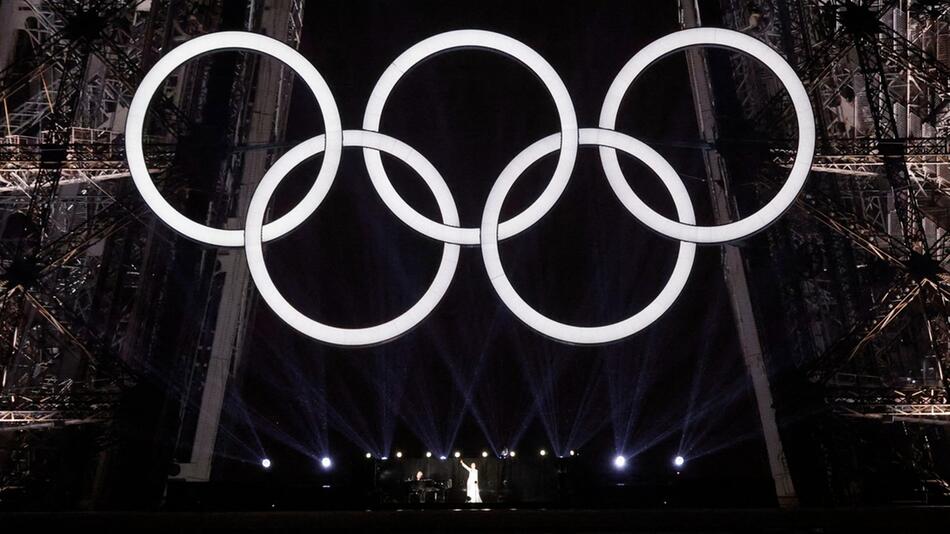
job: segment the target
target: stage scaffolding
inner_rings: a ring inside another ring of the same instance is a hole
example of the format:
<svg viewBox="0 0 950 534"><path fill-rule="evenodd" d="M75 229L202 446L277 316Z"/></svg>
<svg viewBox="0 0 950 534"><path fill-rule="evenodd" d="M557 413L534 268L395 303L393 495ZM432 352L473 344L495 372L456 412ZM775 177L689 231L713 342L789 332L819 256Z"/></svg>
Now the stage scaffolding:
<svg viewBox="0 0 950 534"><path fill-rule="evenodd" d="M296 47L300 38L304 0L269 0L245 4L220 0L13 0L0 3L0 272L0 370L0 441L13 453L0 481L0 495L49 476L57 454L55 435L67 427L81 427L101 453L90 461L102 465L114 437L117 402L145 379L169 376L180 378L165 403L179 412L175 442L176 476L192 480L208 480L225 387L238 365L251 307L246 265L235 251L197 249L154 222L128 178L123 145L124 120L133 92L147 69L171 48L194 37L225 28L265 33ZM200 188L221 193L206 211L190 215L221 226L242 218L253 186L276 156L283 138L293 76L290 70L254 54L243 54L224 68L230 68L227 109L213 111L227 116L227 146L200 147L202 117L214 107L207 100L216 59L189 62L170 76L162 93L153 98L145 142L147 163L164 195L180 203ZM195 168L181 164L192 150L213 161L205 183L196 183ZM200 281L198 292L185 296L170 295L170 277L183 275ZM196 316L163 317L161 309L178 309L188 304L202 311Z"/></svg>

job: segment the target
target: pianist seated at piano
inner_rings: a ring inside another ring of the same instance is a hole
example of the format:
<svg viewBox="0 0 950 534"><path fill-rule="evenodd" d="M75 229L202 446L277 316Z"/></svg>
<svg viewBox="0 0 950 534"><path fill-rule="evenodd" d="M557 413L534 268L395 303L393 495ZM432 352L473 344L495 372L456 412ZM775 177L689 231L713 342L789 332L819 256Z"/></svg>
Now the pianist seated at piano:
<svg viewBox="0 0 950 534"><path fill-rule="evenodd" d="M422 470L416 472L415 476L408 481L409 489L409 502L413 502L424 503L428 501L435 502L445 502L445 492L447 488L447 483L439 482L426 477Z"/></svg>

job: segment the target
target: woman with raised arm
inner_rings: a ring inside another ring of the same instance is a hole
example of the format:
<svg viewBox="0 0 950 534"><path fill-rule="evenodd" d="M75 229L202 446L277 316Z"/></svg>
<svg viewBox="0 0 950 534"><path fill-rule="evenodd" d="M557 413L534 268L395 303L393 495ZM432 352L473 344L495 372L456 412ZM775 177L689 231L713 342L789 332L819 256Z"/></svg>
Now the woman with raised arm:
<svg viewBox="0 0 950 534"><path fill-rule="evenodd" d="M463 460L460 460L461 466L469 472L466 488L466 492L470 503L482 503L480 496L478 484L478 471L474 462L472 462L470 467L465 464Z"/></svg>

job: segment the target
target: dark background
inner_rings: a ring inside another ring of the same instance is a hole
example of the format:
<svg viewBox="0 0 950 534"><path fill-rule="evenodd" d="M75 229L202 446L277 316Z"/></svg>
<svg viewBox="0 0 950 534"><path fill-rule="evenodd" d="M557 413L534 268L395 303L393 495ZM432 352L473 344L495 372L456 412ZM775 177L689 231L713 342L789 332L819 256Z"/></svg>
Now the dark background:
<svg viewBox="0 0 950 534"><path fill-rule="evenodd" d="M464 248L452 286L434 312L413 331L379 348L347 349L331 348L298 334L261 304L250 329L240 382L232 384L219 441L214 477L219 481L331 482L338 486L356 487L370 480L365 453L392 457L397 449L412 458L461 450L467 457L516 449L521 459L547 448L551 459L577 451L570 465L591 484L665 485L674 480L712 481L724 499L764 488L766 503L771 489L767 463L719 263L721 247L700 247L689 282L674 307L649 328L618 344L582 348L548 340L520 323L500 302L487 279L478 248ZM632 2L329 2L308 4L301 51L327 79L339 106L344 128L360 128L366 101L379 75L403 51L426 37L452 29L481 28L512 36L538 51L561 76L573 99L580 127L596 127L603 98L614 76L633 54L651 41L679 29L675 1L655 0ZM595 147L581 148L570 184L553 210L531 229L501 244L502 260L515 288L538 310L561 322L596 326L628 317L654 298L672 270L677 244L652 234L625 211L608 186ZM558 115L544 87L524 66L504 56L478 49L444 53L420 64L400 81L387 103L380 131L408 143L431 161L451 186L464 226L477 226L490 187L502 168L527 145L558 130ZM384 207L368 179L359 148L346 150L333 188L315 215L290 235L264 249L276 284L293 305L317 320L343 327L366 326L388 320L408 308L425 290L437 268L441 245L413 232ZM654 65L629 89L619 116L618 130L650 142L679 171L691 193L699 224L712 223L684 54L678 52ZM554 153L530 169L516 185L505 204L503 220L530 204L547 182L557 160ZM323 132L320 109L299 83L294 93L288 138L292 143ZM426 216L439 219L435 203L417 175L385 155L387 170L402 195ZM629 157L620 158L632 188L667 216L674 216L671 202L653 173ZM317 156L286 179L272 205L282 214L306 191L321 160ZM678 476L670 459L680 451L689 461ZM617 453L630 459L626 470L616 472L610 463ZM318 462L324 454L333 458L335 468L324 473ZM259 465L265 455L275 463L267 473Z"/></svg>

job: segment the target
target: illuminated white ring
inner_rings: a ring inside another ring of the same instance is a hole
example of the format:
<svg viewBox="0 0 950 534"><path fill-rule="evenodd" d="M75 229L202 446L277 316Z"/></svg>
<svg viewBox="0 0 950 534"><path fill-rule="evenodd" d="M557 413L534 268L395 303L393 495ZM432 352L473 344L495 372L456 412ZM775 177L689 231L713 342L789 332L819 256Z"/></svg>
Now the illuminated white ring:
<svg viewBox="0 0 950 534"><path fill-rule="evenodd" d="M585 345L609 343L630 336L651 324L670 308L686 284L695 256L696 244L688 242L680 242L677 259L669 280L657 296L643 309L627 319L608 325L592 327L580 327L557 322L543 315L524 301L512 286L504 271L498 249L498 222L504 201L513 184L530 165L559 148L556 134L534 143L514 158L502 172L490 192L482 218L481 229L482 255L490 281L504 304L525 324L544 335L563 342ZM694 212L685 187L676 172L665 159L644 143L627 135L611 130L586 128L579 131L579 145L607 146L625 152L637 158L657 174L671 194L679 219L690 224L695 222ZM634 193L625 180L616 193L624 204Z"/></svg>
<svg viewBox="0 0 950 534"><path fill-rule="evenodd" d="M132 178L143 199L160 219L176 231L197 242L218 246L238 247L244 244L244 231L216 229L191 220L178 211L162 196L151 179L144 157L142 142L144 123L151 98L171 72L192 58L215 51L230 50L249 50L272 56L292 69L313 93L322 112L326 135L325 155L315 183L298 205L281 217L265 226L263 240L269 241L284 235L302 223L318 206L326 194L336 174L342 151L342 128L338 109L329 87L316 69L298 52L280 41L261 35L244 32L219 32L197 37L179 45L164 56L150 69L135 92L129 108L125 131L126 156Z"/></svg>
<svg viewBox="0 0 950 534"><path fill-rule="evenodd" d="M786 182L774 197L757 211L737 221L717 226L699 226L671 220L656 212L634 194L621 198L628 210L649 228L666 237L696 243L722 243L739 240L762 230L771 224L788 209L804 186L811 165L815 147L815 130L814 117L807 92L795 72L779 54L757 39L735 31L715 28L693 28L670 34L651 43L636 54L621 70L608 90L602 109L599 123L601 128L614 130L617 115L623 96L639 74L660 58L687 47L699 45L710 45L744 52L764 63L781 81L790 95L797 117L799 141L795 160ZM605 172L610 184L616 193L627 184L618 163L615 149L602 147L600 153Z"/></svg>
<svg viewBox="0 0 950 534"><path fill-rule="evenodd" d="M250 273L262 297L275 314L292 327L311 338L334 345L355 347L379 344L402 335L422 321L440 301L451 283L458 262L460 246L452 244L444 244L442 258L437 272L430 286L420 299L404 313L389 321L375 326L363 328L339 328L320 323L302 314L283 297L272 281L264 261L261 233L267 206L276 188L288 173L301 162L321 152L324 146L324 136L317 136L297 145L274 163L264 176L251 198L245 225L245 250ZM400 141L379 133L356 130L345 130L342 135L343 147L368 147L385 152L403 161L421 176L436 198L442 218L449 224L459 225L458 212L448 187L438 171L420 154Z"/></svg>
<svg viewBox="0 0 950 534"><path fill-rule="evenodd" d="M572 172L577 150L577 122L572 100L563 82L548 62L535 51L521 42L502 34L478 30L458 30L435 35L416 44L401 54L383 73L372 92L364 114L363 130L378 131L385 103L398 81L416 64L437 53L463 48L477 48L497 51L516 59L530 69L542 82L553 98L560 120L560 156L551 180L538 199L522 212L511 219L502 223L499 231L501 240L513 236L533 225L551 209L566 187ZM377 151L366 149L363 154L372 183L385 204L403 222L418 232L439 241L473 246L479 243L479 228L460 228L438 223L422 215L407 203L394 188L383 167L381 157Z"/></svg>

